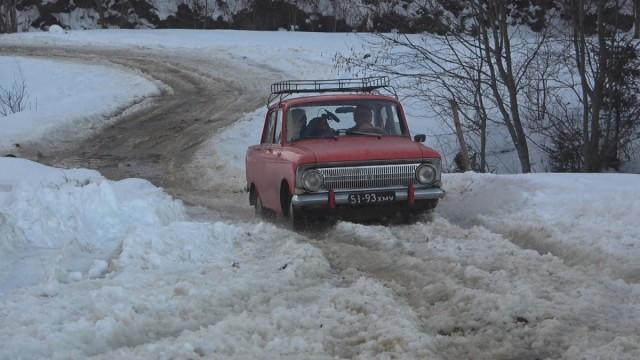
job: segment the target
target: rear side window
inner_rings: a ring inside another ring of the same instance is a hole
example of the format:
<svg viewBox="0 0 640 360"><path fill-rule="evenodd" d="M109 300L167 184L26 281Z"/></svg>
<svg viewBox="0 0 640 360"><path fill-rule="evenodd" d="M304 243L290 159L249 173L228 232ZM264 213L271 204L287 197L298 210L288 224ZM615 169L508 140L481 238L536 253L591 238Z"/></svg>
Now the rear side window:
<svg viewBox="0 0 640 360"><path fill-rule="evenodd" d="M261 142L263 144L276 144L280 143L282 127L282 111L280 110L269 113Z"/></svg>
<svg viewBox="0 0 640 360"><path fill-rule="evenodd" d="M274 111L270 113L269 112L267 119L267 124L266 122L261 143L263 144L267 144L272 143L273 139L273 135L275 127L275 116L276 112Z"/></svg>
<svg viewBox="0 0 640 360"><path fill-rule="evenodd" d="M273 144L279 144L281 143L282 123L282 110L280 110L274 114L276 118L275 121L275 132Z"/></svg>

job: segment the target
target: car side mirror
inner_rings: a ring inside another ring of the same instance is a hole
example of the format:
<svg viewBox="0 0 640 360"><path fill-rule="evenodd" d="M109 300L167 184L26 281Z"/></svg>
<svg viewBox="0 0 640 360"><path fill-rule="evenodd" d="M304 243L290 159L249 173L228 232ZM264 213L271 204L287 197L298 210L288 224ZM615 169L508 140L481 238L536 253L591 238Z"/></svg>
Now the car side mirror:
<svg viewBox="0 0 640 360"><path fill-rule="evenodd" d="M426 141L426 135L424 134L418 134L414 136L414 141L422 143Z"/></svg>

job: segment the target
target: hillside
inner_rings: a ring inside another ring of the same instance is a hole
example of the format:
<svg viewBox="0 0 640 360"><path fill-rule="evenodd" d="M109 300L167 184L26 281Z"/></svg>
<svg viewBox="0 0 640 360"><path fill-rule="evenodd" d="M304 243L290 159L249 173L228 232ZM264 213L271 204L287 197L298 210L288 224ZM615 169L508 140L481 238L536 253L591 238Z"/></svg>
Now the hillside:
<svg viewBox="0 0 640 360"><path fill-rule="evenodd" d="M264 30L291 29L307 31L384 31L399 30L405 32L422 32L441 33L449 29L463 26L467 15L464 0L424 0L420 1L398 0L357 0L353 1L329 0L111 0L17 0L19 31L43 28L57 24L69 29L88 29L112 27L125 28L208 28ZM525 23L536 29L542 27L549 11L559 7L557 0L512 0L511 18L514 23Z"/></svg>

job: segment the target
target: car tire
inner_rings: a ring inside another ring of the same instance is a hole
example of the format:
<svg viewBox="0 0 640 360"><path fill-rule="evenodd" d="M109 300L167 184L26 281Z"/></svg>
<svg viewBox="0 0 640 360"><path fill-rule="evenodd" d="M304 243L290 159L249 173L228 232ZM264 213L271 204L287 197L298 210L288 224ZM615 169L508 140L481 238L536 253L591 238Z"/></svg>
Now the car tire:
<svg viewBox="0 0 640 360"><path fill-rule="evenodd" d="M305 215L303 210L295 206L290 198L289 202L288 213L288 222L289 226L292 230L297 231L305 229L307 225L307 218Z"/></svg>
<svg viewBox="0 0 640 360"><path fill-rule="evenodd" d="M267 216L265 216L266 212L263 206L262 200L258 194L256 194L255 205L254 203L255 216L259 219L263 219Z"/></svg>
<svg viewBox="0 0 640 360"><path fill-rule="evenodd" d="M399 214L399 215L396 221L397 221L399 225L408 225L415 224L423 213L422 211L404 211Z"/></svg>

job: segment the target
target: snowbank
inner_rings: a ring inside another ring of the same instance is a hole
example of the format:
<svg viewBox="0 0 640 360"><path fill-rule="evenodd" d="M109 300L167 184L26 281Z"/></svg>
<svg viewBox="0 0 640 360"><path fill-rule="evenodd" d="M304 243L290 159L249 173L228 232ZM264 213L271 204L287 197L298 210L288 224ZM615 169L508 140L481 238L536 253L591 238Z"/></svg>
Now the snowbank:
<svg viewBox="0 0 640 360"><path fill-rule="evenodd" d="M637 223L640 218L640 175L610 174L563 174L493 175L466 173L445 175L443 182L447 191L447 196L438 209L440 213L458 224L471 225L482 225L507 237L522 247L536 250L542 254L551 253L562 258L568 264L594 267L603 272L610 272L613 276L636 282L640 281L640 228Z"/></svg>
<svg viewBox="0 0 640 360"><path fill-rule="evenodd" d="M114 114L120 110L147 97L158 93L159 89L153 82L138 74L122 69L97 65L83 64L57 60L48 60L20 57L0 56L0 86L6 89L11 88L15 82L20 83L24 80L26 87L26 98L24 102L24 110L4 117L0 116L0 150L9 151L14 145L30 141L43 141L53 145L70 134L90 132L99 127Z"/></svg>
<svg viewBox="0 0 640 360"><path fill-rule="evenodd" d="M0 159L0 199L0 258L10 260L0 265L0 358L74 358L100 355L106 358L171 358L201 355L243 358L294 356L300 358L336 356L368 358L390 352L430 356L430 335L420 332L415 314L396 298L391 290L372 279L358 277L349 282L337 276L320 250L310 245L299 235L262 223L199 223L186 220L183 205L145 181L133 179L116 182L106 180L94 171L56 169L19 159Z"/></svg>
<svg viewBox="0 0 640 360"><path fill-rule="evenodd" d="M124 236L140 228L147 229L183 219L185 215L182 205L145 180L131 179L115 182L104 179L99 173L89 170L65 170L52 168L22 159L0 158L0 258L4 259L0 265L0 295L14 288L32 285L47 281L59 281L66 282L101 275L100 269L120 247Z"/></svg>

